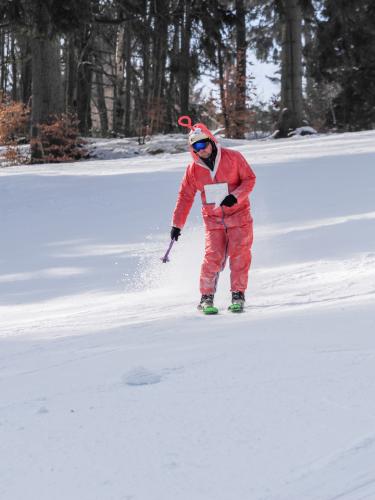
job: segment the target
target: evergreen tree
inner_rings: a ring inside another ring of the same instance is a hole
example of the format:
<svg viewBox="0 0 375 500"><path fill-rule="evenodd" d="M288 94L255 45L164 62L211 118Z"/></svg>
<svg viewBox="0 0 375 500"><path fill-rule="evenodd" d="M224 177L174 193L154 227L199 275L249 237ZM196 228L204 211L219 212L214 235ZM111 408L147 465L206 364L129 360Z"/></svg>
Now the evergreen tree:
<svg viewBox="0 0 375 500"><path fill-rule="evenodd" d="M346 130L357 130L374 128L375 124L375 3L371 0L359 0L355 2L348 0L325 0L323 7L321 19L318 23L318 32L313 46L315 58L311 59L311 70L318 84L323 85L331 84L338 88L333 99L333 110L327 114L327 121L330 126L334 125L333 120L337 120L337 127Z"/></svg>
<svg viewBox="0 0 375 500"><path fill-rule="evenodd" d="M256 23L252 39L257 49L257 55L262 60L267 60L272 53L273 63L279 63L281 76L280 110L281 110L277 126L278 132L277 137L287 137L290 131L304 124L302 76L303 78L302 36L303 20L314 11L312 0L254 0L257 8L255 12Z"/></svg>

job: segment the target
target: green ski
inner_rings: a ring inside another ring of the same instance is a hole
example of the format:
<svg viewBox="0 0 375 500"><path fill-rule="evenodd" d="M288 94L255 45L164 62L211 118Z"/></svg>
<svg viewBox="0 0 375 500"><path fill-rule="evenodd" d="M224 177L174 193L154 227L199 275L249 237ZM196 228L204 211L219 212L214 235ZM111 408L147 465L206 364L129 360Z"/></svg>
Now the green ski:
<svg viewBox="0 0 375 500"><path fill-rule="evenodd" d="M237 303L232 303L228 308L228 310L234 313L239 313L243 312L244 308L243 304Z"/></svg>
<svg viewBox="0 0 375 500"><path fill-rule="evenodd" d="M218 308L217 308L214 306L205 306L207 307L202 307L202 312L207 315L213 315L218 314Z"/></svg>

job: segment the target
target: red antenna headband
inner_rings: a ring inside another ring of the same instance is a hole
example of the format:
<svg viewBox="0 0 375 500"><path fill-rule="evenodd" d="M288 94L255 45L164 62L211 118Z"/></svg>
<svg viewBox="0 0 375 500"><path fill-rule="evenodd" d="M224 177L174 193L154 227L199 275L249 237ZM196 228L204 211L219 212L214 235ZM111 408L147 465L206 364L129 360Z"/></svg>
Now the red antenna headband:
<svg viewBox="0 0 375 500"><path fill-rule="evenodd" d="M190 129L191 130L193 130L193 128L191 120L192 119L188 116L181 116L180 118L179 116L178 123L179 125Z"/></svg>

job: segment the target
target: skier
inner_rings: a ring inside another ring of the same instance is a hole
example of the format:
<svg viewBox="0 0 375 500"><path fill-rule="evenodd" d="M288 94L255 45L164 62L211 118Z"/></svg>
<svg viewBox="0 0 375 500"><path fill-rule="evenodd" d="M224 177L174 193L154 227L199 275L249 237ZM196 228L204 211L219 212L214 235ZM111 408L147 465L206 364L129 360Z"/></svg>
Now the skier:
<svg viewBox="0 0 375 500"><path fill-rule="evenodd" d="M178 240L192 206L196 192L200 190L202 203L202 213L205 226L205 253L200 275L200 286L201 298L198 308L207 314L215 314L219 311L214 306L214 300L219 274L224 268L228 256L230 263L230 272L232 303L229 309L236 313L243 310L251 260L251 248L253 240L253 221L250 211L249 195L255 184L256 177L249 164L239 152L222 147L204 124L198 123L192 126L190 117L183 116L177 123L190 129L188 142L193 161L188 165L181 183L172 219L171 240Z"/></svg>

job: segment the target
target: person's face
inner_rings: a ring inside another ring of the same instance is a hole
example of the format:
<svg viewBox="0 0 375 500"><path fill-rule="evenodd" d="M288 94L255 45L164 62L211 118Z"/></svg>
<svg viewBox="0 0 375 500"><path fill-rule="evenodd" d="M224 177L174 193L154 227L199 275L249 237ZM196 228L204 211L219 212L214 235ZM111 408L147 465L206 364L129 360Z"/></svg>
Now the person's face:
<svg viewBox="0 0 375 500"><path fill-rule="evenodd" d="M197 155L203 159L207 159L212 153L212 144L209 142L207 142L207 144L205 148L195 153L197 154Z"/></svg>

